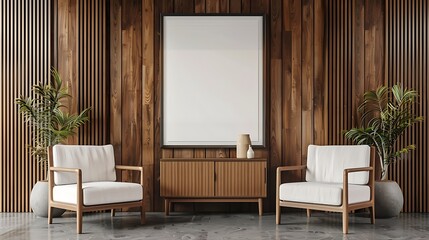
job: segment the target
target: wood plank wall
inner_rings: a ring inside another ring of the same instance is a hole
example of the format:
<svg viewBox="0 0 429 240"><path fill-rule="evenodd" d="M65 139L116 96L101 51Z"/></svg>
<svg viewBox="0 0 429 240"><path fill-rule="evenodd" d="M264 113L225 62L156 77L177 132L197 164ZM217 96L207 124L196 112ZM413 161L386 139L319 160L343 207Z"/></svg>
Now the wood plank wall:
<svg viewBox="0 0 429 240"><path fill-rule="evenodd" d="M159 159L165 157L179 158L234 157L236 149L160 149L161 94L161 68L160 13L266 13L267 41L266 53L267 67L266 77L267 95L267 148L256 150L255 156L268 158L268 197L265 202L265 211L274 211L275 181L276 166L305 164L307 144L346 144L342 131L356 125L358 121L356 110L364 91L385 83L391 84L400 80L421 92L421 104L414 110L423 115L427 114L428 24L428 3L423 0L300 0L92 0L55 0L50 7L50 1L36 1L29 3L39 7L30 8L22 1L3 1L0 5L2 37L1 48L1 102L0 155L3 159L1 166L1 211L28 211L28 194L34 182L43 177L23 147L29 140L28 131L22 126L12 99L21 90L26 92L35 81L44 80L51 50L53 65L57 66L75 98L68 104L71 110L79 110L92 105L91 123L81 130L72 143L93 144L113 143L117 163L145 166L144 189L147 210L162 211L163 207L159 186ZM406 133L401 141L415 143L419 149L405 162L400 162L389 170L393 180L397 180L404 191L405 199L404 211L428 211L428 140L427 122ZM256 211L254 204L190 204L179 205L177 210ZM52 7L53 41L49 43L49 29L43 19ZM125 174L121 177L126 180L136 180L138 176ZM291 180L302 178L299 172L287 176ZM16 31L20 23L32 31ZM23 55L23 66L14 64ZM15 49L26 54L15 54Z"/></svg>
<svg viewBox="0 0 429 240"><path fill-rule="evenodd" d="M371 1L367 0L341 1L343 0L327 0L325 3L326 15L325 32L327 33L325 47L325 78L326 76L325 89L326 93L324 110L327 110L327 121L325 127L327 130L324 135L324 142L328 144L347 144L351 143L341 135L343 131L358 125L360 121L357 112L357 108L361 102L363 93L369 89L373 89L380 85L384 84L384 18L384 2L380 0Z"/></svg>
<svg viewBox="0 0 429 240"><path fill-rule="evenodd" d="M24 124L14 100L21 95L31 96L31 86L37 83L49 83L49 70L51 63L51 30L50 26L52 5L50 0L31 1L21 0L1 0L0 5L0 212L29 212L29 197L32 186L39 180L45 178L45 170L40 167L36 160L32 158L26 146L32 142L29 128Z"/></svg>
<svg viewBox="0 0 429 240"><path fill-rule="evenodd" d="M110 86L109 76L107 73L107 64L109 60L109 55L107 50L108 40L106 28L106 0L96 0L92 1L80 0L58 0L55 4L55 13L57 17L54 24L57 28L55 30L55 48L57 52L55 60L52 64L58 68L59 73L73 98L66 103L67 107L74 113L82 110L88 107L92 107L90 114L90 121L78 130L77 134L68 143L79 144L105 144L109 142L110 136L109 124L110 104L110 96L109 98Z"/></svg>
<svg viewBox="0 0 429 240"><path fill-rule="evenodd" d="M397 181L403 190L405 201L403 212L428 212L429 205L428 198L428 190L429 182L428 173L429 169L428 164L428 137L429 133L428 104L428 71L429 67L428 46L429 14L428 1L422 0L414 0L408 1L400 0L386 1L385 11L386 31L385 47L386 51L386 69L387 83L391 86L397 83L401 83L408 88L413 88L419 92L419 104L412 110L418 115L425 117L425 121L421 124L415 125L401 137L399 144L403 145L416 144L417 149L410 154L407 160L398 162L391 167L389 173L392 179Z"/></svg>

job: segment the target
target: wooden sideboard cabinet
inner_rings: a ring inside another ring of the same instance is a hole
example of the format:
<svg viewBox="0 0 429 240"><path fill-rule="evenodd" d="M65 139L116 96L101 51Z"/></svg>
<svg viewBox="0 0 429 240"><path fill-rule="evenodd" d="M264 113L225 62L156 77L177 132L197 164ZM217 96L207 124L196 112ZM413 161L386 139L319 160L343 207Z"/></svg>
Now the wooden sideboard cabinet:
<svg viewBox="0 0 429 240"><path fill-rule="evenodd" d="M258 202L259 211L259 215L262 215L262 199L266 197L267 187L267 175L266 177L267 160L259 158L251 159L223 158L179 158L167 158L160 161L160 194L165 200L165 214L169 215L172 203L177 202Z"/></svg>

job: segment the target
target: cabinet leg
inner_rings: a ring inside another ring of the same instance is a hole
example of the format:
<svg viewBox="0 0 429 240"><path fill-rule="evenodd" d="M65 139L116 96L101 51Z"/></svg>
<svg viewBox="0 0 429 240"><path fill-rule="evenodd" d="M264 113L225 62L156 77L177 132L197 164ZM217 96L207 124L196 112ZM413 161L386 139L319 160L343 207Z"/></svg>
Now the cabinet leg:
<svg viewBox="0 0 429 240"><path fill-rule="evenodd" d="M307 218L310 218L311 216L311 209L307 209Z"/></svg>
<svg viewBox="0 0 429 240"><path fill-rule="evenodd" d="M263 200L264 199L260 198L259 197L258 202L259 216L262 216L263 214Z"/></svg>
<svg viewBox="0 0 429 240"><path fill-rule="evenodd" d="M168 216L170 212L170 200L169 199L165 199L165 215Z"/></svg>

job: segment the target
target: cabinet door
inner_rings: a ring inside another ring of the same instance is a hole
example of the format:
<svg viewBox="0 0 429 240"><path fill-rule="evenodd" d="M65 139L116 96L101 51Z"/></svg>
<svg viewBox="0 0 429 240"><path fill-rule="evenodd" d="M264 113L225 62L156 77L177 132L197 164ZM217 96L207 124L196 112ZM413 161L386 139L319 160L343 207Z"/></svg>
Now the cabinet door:
<svg viewBox="0 0 429 240"><path fill-rule="evenodd" d="M266 161L236 161L232 162L215 162L216 176L216 192L215 190L216 197L266 197Z"/></svg>
<svg viewBox="0 0 429 240"><path fill-rule="evenodd" d="M162 197L214 197L214 162L204 161L161 161L160 166L160 191Z"/></svg>

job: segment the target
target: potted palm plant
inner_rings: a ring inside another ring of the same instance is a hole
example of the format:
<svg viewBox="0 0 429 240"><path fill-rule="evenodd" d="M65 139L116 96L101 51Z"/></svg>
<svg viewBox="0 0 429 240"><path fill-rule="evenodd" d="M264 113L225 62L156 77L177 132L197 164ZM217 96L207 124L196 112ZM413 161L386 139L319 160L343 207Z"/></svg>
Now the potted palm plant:
<svg viewBox="0 0 429 240"><path fill-rule="evenodd" d="M51 69L52 80L50 84L35 84L32 88L35 98L20 96L16 100L20 113L24 116L24 120L33 131L33 144L29 146L32 156L36 158L44 169L47 169L48 161L48 155L47 148L56 144L62 143L70 136L74 134L76 129L85 123L89 120L88 113L91 108L87 108L78 114L69 114L61 110L66 108L63 104L64 100L71 97L67 92L67 88L62 86L62 81L58 72L55 68ZM33 188L30 197L30 205L36 215L44 217L47 217L48 207L48 185L46 181L39 181ZM61 216L64 211L59 209L54 209L53 216Z"/></svg>
<svg viewBox="0 0 429 240"><path fill-rule="evenodd" d="M418 95L416 91L404 88L399 85L395 85L390 89L384 85L374 90L364 93L364 99L358 110L361 115L361 127L351 129L345 132L345 137L352 140L355 144L363 144L375 147L380 162L381 174L381 181L375 182L375 201L376 217L381 218L397 216L402 208L403 204L403 194L398 184L393 181L388 181L388 171L389 165L399 160L404 159L409 152L415 149L415 145L401 146L397 141L404 131L414 124L423 120L423 117L417 116L413 113L413 107Z"/></svg>

